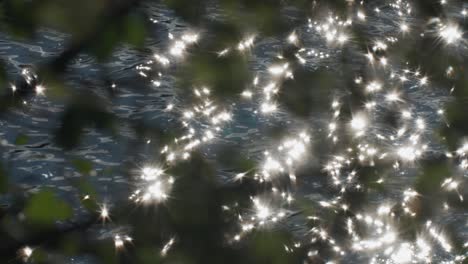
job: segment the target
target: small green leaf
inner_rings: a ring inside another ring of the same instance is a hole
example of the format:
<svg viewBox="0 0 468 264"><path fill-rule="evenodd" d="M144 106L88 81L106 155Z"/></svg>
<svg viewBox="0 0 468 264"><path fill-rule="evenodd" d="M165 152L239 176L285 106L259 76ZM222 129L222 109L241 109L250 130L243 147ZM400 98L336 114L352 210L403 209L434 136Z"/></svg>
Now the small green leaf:
<svg viewBox="0 0 468 264"><path fill-rule="evenodd" d="M283 250L286 243L290 242L290 238L288 233L282 232L278 232L262 231L256 233L249 245L252 255L255 259L255 263L270 263L274 264L285 263L299 263L293 261L293 255L289 255Z"/></svg>
<svg viewBox="0 0 468 264"><path fill-rule="evenodd" d="M132 15L128 16L125 22L124 29L125 27L125 41L132 45L139 47L142 47L144 43L146 34L146 26L143 17L136 15Z"/></svg>
<svg viewBox="0 0 468 264"><path fill-rule="evenodd" d="M102 33L94 43L91 43L90 50L96 57L99 61L104 61L110 57L115 48L121 40L122 36L118 25L109 25L106 30Z"/></svg>
<svg viewBox="0 0 468 264"><path fill-rule="evenodd" d="M93 168L93 165L91 161L83 159L76 159L72 161L72 163L79 172L84 175L89 175Z"/></svg>
<svg viewBox="0 0 468 264"><path fill-rule="evenodd" d="M422 167L422 172L416 180L415 184L415 188L419 193L424 194L429 194L433 195L440 190L440 186L444 179L452 175L450 168L447 163L443 160L431 160L424 163Z"/></svg>
<svg viewBox="0 0 468 264"><path fill-rule="evenodd" d="M0 193L6 193L8 190L8 178L5 171L4 170L2 165L0 163Z"/></svg>
<svg viewBox="0 0 468 264"><path fill-rule="evenodd" d="M179 76L179 84L182 89L187 89L187 87L200 86L206 86L210 88L217 99L222 100L228 100L234 96L239 95L248 83L252 79L247 67L247 60L238 54L234 53L221 57L212 52L201 51L196 53L193 53L189 59L189 63L180 69Z"/></svg>
<svg viewBox="0 0 468 264"><path fill-rule="evenodd" d="M33 195L30 199L24 211L27 219L33 223L43 225L51 225L55 223L55 221L61 220L65 220L71 217L73 212L71 207L66 203L58 198L52 191L48 190L43 190L38 193Z"/></svg>
<svg viewBox="0 0 468 264"><path fill-rule="evenodd" d="M24 134L20 134L16 137L15 141L15 145L24 145L28 143L29 139L30 138L26 135Z"/></svg>
<svg viewBox="0 0 468 264"><path fill-rule="evenodd" d="M33 252L31 258L34 262L35 263L47 263L47 253L43 250L39 248L36 248Z"/></svg>
<svg viewBox="0 0 468 264"><path fill-rule="evenodd" d="M308 71L302 68L295 70L294 79L289 79L284 82L282 91L281 92L280 101L283 106L292 113L300 117L308 118L313 112L322 111L328 107L326 100L322 99L330 96L329 92L337 86L336 76L335 76L327 69L319 69L313 72Z"/></svg>
<svg viewBox="0 0 468 264"><path fill-rule="evenodd" d="M80 192L82 196L83 197L88 196L91 198L87 199L81 199L81 203L84 208L91 212L96 212L99 208L97 202L96 204L96 200L98 196L97 192L93 185L89 182L87 178L83 177L80 177L77 182L77 183L73 185L77 187Z"/></svg>
<svg viewBox="0 0 468 264"><path fill-rule="evenodd" d="M37 25L37 1L10 0L3 3L4 11L4 16L11 18L5 20L5 23L9 32L14 36L20 38L32 38L36 29Z"/></svg>
<svg viewBox="0 0 468 264"><path fill-rule="evenodd" d="M84 93L81 95L75 96L74 102L69 105L64 111L62 118L62 124L56 132L56 140L58 145L66 149L70 149L77 146L80 142L82 133L86 127L93 126L99 129L107 129L112 130L113 126L113 116L111 113L107 112L104 106L105 104L101 99L89 93Z"/></svg>
<svg viewBox="0 0 468 264"><path fill-rule="evenodd" d="M5 87L4 83L5 84L7 80L7 76L4 63L2 62L4 61L0 62L0 85L1 87Z"/></svg>

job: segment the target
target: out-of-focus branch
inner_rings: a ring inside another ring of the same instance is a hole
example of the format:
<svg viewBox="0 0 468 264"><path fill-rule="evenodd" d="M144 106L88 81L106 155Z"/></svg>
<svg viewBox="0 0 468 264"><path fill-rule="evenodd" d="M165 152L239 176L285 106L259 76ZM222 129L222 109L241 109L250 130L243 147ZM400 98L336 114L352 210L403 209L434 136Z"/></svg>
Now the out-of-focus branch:
<svg viewBox="0 0 468 264"><path fill-rule="evenodd" d="M70 62L73 59L81 52L88 47L89 44L96 40L98 36L106 30L108 25L119 21L123 17L131 12L135 8L137 7L141 0L117 0L109 1L109 8L105 8L94 28L90 29L89 31L78 38L72 39L68 47L61 53L46 64L46 68L53 73L61 73L65 71L67 66Z"/></svg>

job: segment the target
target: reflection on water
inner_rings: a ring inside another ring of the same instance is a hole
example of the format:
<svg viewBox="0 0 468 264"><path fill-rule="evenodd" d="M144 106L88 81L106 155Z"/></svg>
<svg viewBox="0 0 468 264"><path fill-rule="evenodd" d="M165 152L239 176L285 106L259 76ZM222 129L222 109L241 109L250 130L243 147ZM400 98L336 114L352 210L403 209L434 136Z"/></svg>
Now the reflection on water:
<svg viewBox="0 0 468 264"><path fill-rule="evenodd" d="M31 191L47 186L55 187L65 197L73 201L78 193L71 183L81 175L70 161L78 158L92 161L93 167L91 178L100 194L111 203L120 199L127 199L131 189L121 165L126 164L142 165L153 158L154 150L149 138L139 138L128 124L123 122L116 135L92 129L87 130L78 148L65 152L53 143L53 132L58 126L65 103L39 95L28 100L25 108L12 111L0 120L1 155L7 166L12 180ZM169 32L175 35L186 30L186 25L174 18L171 12L158 5L145 6L156 21L151 32L152 37L147 40L147 52L139 52L127 47L120 47L106 65L99 65L90 56L82 55L73 62L67 75L67 84L74 89L88 89L107 99L114 113L124 120L140 120L147 124L157 124L162 127L169 126L177 119L172 113L165 111L168 105L180 100L174 88L175 81L170 69L158 80L161 84L157 87L138 74L137 65L145 64L153 54L167 49L169 42L167 36ZM266 134L269 129L280 126L287 127L294 131L302 129L304 122L282 111L268 117L258 113L259 102L242 100L233 105L233 118L213 143L201 149L208 158L214 157L220 146L235 146L241 143L247 155L261 162L266 146L275 146L275 140ZM60 52L68 39L67 35L45 29L40 32L35 40L29 43L16 41L5 35L0 36L0 56L6 60L10 76L18 76L23 67L38 64ZM439 155L444 152L442 145L438 143L432 131L443 123L437 112L449 99L448 94L441 89L420 89L415 80L410 79L405 87L405 99L412 107L411 112L426 121L427 128L422 136L429 147L425 155ZM355 62L357 70L359 64L366 63L366 59L352 44L343 49L330 49L319 33L305 23L299 31L305 46L312 47L302 57L308 62L303 66L311 71L320 67L338 70L344 51L348 60ZM279 38L256 39L249 68L261 79L268 74L268 69L284 41ZM301 180L297 195L316 202L331 199L329 192L330 183L312 175ZM388 179L386 185L389 190L386 197L377 194L370 198L376 204L389 197L399 199L400 193L414 182L415 169L408 165L408 169ZM390 10L381 9L385 15L371 23L366 24L367 34L376 37L396 31ZM307 124L311 131L312 145L314 133L323 133L329 127L330 113L316 112ZM468 234L466 215L453 215L442 220L458 224L460 232ZM377 134L389 137L393 132L390 128L375 125L370 133L368 142L375 142ZM310 166L313 174L323 168L321 153L314 153ZM299 217L293 216L287 225L299 234L303 231ZM19 135L28 135L27 145L14 144ZM231 171L219 169L220 178L225 179L232 176ZM97 229L96 236L103 237L112 233ZM386 105L378 105L377 115L386 112ZM71 263L90 263L87 258L83 257ZM105 74L110 74L112 83L103 82ZM108 97L108 85L115 93L114 97ZM215 18L217 12L210 12ZM330 103L333 98L330 92Z"/></svg>

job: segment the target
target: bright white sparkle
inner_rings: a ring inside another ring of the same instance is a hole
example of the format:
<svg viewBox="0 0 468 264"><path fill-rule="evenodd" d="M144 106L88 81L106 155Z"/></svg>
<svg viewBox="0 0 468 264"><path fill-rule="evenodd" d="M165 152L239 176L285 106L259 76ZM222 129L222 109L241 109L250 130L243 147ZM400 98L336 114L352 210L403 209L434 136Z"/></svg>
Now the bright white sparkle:
<svg viewBox="0 0 468 264"><path fill-rule="evenodd" d="M361 114L356 114L352 119L350 123L350 125L354 132L359 136L363 134L368 125L368 121L365 115Z"/></svg>
<svg viewBox="0 0 468 264"><path fill-rule="evenodd" d="M445 25L440 28L439 35L447 44L453 44L462 38L462 33L457 25L453 24L448 24L450 25Z"/></svg>

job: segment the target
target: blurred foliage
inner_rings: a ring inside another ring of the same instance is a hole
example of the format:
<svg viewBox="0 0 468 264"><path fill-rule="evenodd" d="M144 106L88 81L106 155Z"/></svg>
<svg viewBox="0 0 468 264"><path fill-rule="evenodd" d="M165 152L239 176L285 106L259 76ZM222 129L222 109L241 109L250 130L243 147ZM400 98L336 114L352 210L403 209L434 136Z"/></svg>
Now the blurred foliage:
<svg viewBox="0 0 468 264"><path fill-rule="evenodd" d="M2 164L0 162L0 194L2 194L8 192L9 188L8 187L8 176L7 176Z"/></svg>
<svg viewBox="0 0 468 264"><path fill-rule="evenodd" d="M453 175L448 165L446 160L430 160L422 167L423 169L420 174L416 181L416 185L415 186L418 193L430 195L435 195L440 189L441 183L442 185L443 180Z"/></svg>
<svg viewBox="0 0 468 264"><path fill-rule="evenodd" d="M188 58L188 62L181 70L181 82L180 86L186 89L190 89L194 86L197 87L206 86L211 88L216 96L220 99L232 98L235 95L241 93L244 88L251 79L250 73L247 68L247 61L239 55L229 55L218 58L218 55L212 52L201 52L193 55ZM221 71L218 69L224 69Z"/></svg>
<svg viewBox="0 0 468 264"><path fill-rule="evenodd" d="M27 220L34 224L45 225L53 225L56 221L69 219L72 215L72 208L66 203L58 198L52 190L43 190L38 193L30 197L27 205L24 210L25 215Z"/></svg>
<svg viewBox="0 0 468 264"><path fill-rule="evenodd" d="M78 145L82 134L87 127L95 127L101 129L108 129L112 131L113 128L114 116L106 110L101 99L91 94L81 94L83 95L78 95L74 98L72 103L68 105L63 114L61 127L56 131L56 140L58 144L66 149L70 149Z"/></svg>
<svg viewBox="0 0 468 264"><path fill-rule="evenodd" d="M24 134L19 134L16 138L15 140L15 144L18 145L24 145L28 143L29 139L30 138L26 135Z"/></svg>
<svg viewBox="0 0 468 264"><path fill-rule="evenodd" d="M301 68L294 71L294 79L289 79L284 82L282 92L279 98L280 102L291 112L301 117L310 117L310 114L318 110L322 110L327 108L329 104L324 98L331 98L331 91L337 87L336 80L330 71L325 70L327 69L318 69L312 73L303 68Z"/></svg>
<svg viewBox="0 0 468 264"><path fill-rule="evenodd" d="M84 175L89 175L93 168L93 165L91 161L82 159L74 159L72 162L75 167L77 170L79 172Z"/></svg>
<svg viewBox="0 0 468 264"><path fill-rule="evenodd" d="M282 232L260 231L253 237L252 241L248 241L253 244L250 248L251 252L251 256L254 256L250 263L269 264L296 263L300 263L303 256L296 254L290 254L284 251L284 244L290 244L292 240L289 233Z"/></svg>
<svg viewBox="0 0 468 264"><path fill-rule="evenodd" d="M294 235L285 227L253 231L240 243L233 245L227 242L227 232L238 229L237 217L227 218L222 209L227 204L235 211L244 209L251 204L250 198L273 186L266 184L257 189L251 179L258 164L238 147L217 149L215 161L208 161L199 153L193 153L190 159L170 168L167 173L175 177L171 198L164 204L142 207L126 199L116 202L108 219L102 218L102 198L96 189L92 175L111 177L122 171L94 171L94 164L86 157L76 157L72 151L79 147L89 129L98 129L115 137L122 122L126 122L138 139L132 147L136 149L148 141L162 147L182 130L174 121L164 125L144 120L121 120L112 113L109 100L85 84L75 90L66 82L69 66L83 53L91 55L103 69L117 47L127 45L144 53L149 30L146 13L139 0L86 0L74 1L52 0L5 0L0 3L1 30L16 40L36 39L42 28L53 28L70 36L60 53L49 61L39 62L37 71L48 87L47 97L65 103L59 126L54 132L56 144L71 158L67 159L81 176L66 180L78 190L77 204L63 200L55 189L43 188L32 194L9 180L7 162L0 162L0 193L12 204L0 209L0 263L22 262L19 252L26 245L36 246L30 259L31 263L65 263L66 257L80 254L93 257L99 263L251 263L260 264L301 263L307 254L306 245L288 253L283 248L294 243ZM310 16L327 17L332 9L337 15L348 16L352 1L264 0L162 0L163 4L173 10L175 15L196 28L205 30L206 40L189 48L184 63L175 68L178 91L186 97L193 87L208 86L217 100L229 102L251 84L253 79L250 68L251 51L241 52L235 49L239 42L249 36L269 37L289 34ZM420 38L412 36L388 49L389 61L405 58L409 65L420 65L437 87L455 86L453 101L448 104L445 117L450 125L442 128L439 134L452 151L468 133L468 114L465 110L468 96L468 75L465 58L449 52L443 45L435 45L429 35ZM354 110L361 106L364 92L354 81L356 72L367 78L367 69L355 69L354 62L347 59L350 51L343 47L339 69L321 68L311 70L298 63L290 63L295 78L281 80L282 88L278 97L281 107L294 116L306 121L313 117L313 113L328 109L332 91L344 86L349 95L341 117L349 118ZM466 210L468 204L440 191L441 182L455 173L445 157L423 161L413 187L421 196L410 203L411 208L418 212L418 217L406 217L398 207L392 208L398 217L399 231L406 240L415 239L424 221L436 214L435 205L447 201L455 207ZM371 194L385 194L388 190L378 180L391 171L392 164L381 164L375 167L368 164L355 164L359 176L357 180L366 190L349 190L341 198L349 206L350 212L325 210L323 220L329 224L328 232L341 239L346 237L345 220L352 216L351 211L363 209ZM31 98L32 85L20 80L9 80L4 63L0 61L0 114L22 105ZM314 152L327 154L334 148L345 151L344 147L356 140L348 135L340 135L342 145L331 146L326 139L327 132L317 131ZM444 15L439 0L415 0L416 10L425 18ZM218 164L238 174L246 172L247 177L241 181L221 184L216 174ZM367 52L369 46L365 30L358 25L352 33L352 42L361 52ZM305 198L299 198L294 205L303 216L314 216L321 209ZM135 239L120 252L115 249L114 234L130 232ZM294 61L298 47L289 44L280 47L282 57L274 62ZM261 131L275 141L289 133L284 126L277 126ZM385 122L389 129L395 129L399 120L395 109L385 115ZM18 133L13 142L25 149L31 141L27 134ZM323 242L313 240L312 245L325 256L333 255ZM308 168L300 173L306 176L317 175L318 180L323 180L324 172ZM160 252L167 241L175 236L176 242L165 257ZM124 163L122 170L131 181L136 165ZM82 223L76 216L75 207L87 209L87 218ZM95 228L106 228L111 235L96 238ZM222 9L221 19L213 19L212 6ZM7 82L17 84L19 91L12 95ZM309 229L319 226L315 220L306 219ZM222 57L217 53L227 47L235 48ZM312 256L309 263L326 263L321 258ZM449 66L454 67L454 74L448 77L444 74ZM285 9L296 12L294 18L285 15ZM456 242L457 233L448 228ZM156 157L158 150L151 150ZM34 80L35 85L43 80Z"/></svg>

